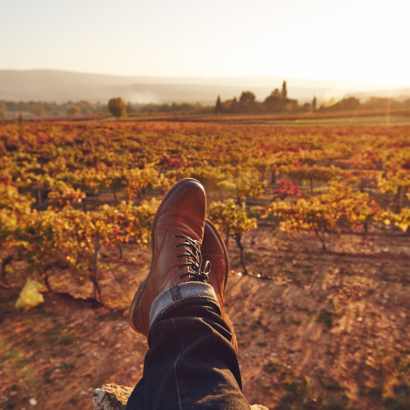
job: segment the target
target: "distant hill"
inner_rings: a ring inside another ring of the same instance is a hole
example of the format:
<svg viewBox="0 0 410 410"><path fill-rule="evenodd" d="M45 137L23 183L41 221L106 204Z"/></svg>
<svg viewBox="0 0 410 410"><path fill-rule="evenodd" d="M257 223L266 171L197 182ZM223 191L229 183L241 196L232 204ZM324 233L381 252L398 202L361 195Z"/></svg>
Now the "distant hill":
<svg viewBox="0 0 410 410"><path fill-rule="evenodd" d="M274 88L280 88L284 78L274 77L225 77L215 78L193 77L173 77L121 76L52 70L0 70L0 100L26 101L33 100L54 101L58 103L69 101L88 100L94 102L99 101L105 103L110 97L119 96L126 101L145 103L178 103L183 102L207 104L214 104L219 94L222 100L238 97L243 90L252 90L260 101L266 98ZM339 87L339 81L298 79L286 78L289 97L297 99L301 102L310 101L315 94L320 101L322 97L328 95L330 90ZM394 90L399 95L403 94L410 95L410 89L406 90ZM350 95L353 91L355 84L351 84L349 90ZM365 93L371 95L379 95L372 93Z"/></svg>
<svg viewBox="0 0 410 410"><path fill-rule="evenodd" d="M371 97L392 98L400 100L401 99L405 99L410 98L410 88L403 88L401 89L378 90L377 90L370 92L359 92L354 94L349 92L349 96L354 96L358 98L362 101L364 101Z"/></svg>

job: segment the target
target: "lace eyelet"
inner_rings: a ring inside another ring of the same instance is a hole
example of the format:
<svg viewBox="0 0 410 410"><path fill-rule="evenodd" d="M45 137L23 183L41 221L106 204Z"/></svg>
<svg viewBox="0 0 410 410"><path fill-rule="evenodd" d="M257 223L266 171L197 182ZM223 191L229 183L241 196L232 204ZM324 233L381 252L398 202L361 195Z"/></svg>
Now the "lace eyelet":
<svg viewBox="0 0 410 410"><path fill-rule="evenodd" d="M182 275L181 275L177 277L180 279L182 279Z"/></svg>

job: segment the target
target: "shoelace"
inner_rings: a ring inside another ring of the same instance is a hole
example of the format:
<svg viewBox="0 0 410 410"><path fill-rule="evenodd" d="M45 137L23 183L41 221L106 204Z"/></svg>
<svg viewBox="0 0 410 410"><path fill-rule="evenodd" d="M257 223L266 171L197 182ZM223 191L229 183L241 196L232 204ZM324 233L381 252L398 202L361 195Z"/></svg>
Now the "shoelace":
<svg viewBox="0 0 410 410"><path fill-rule="evenodd" d="M184 263L178 266L179 270L180 269L185 266L189 266L188 272L184 273L178 277L181 279L189 274L190 281L194 281L207 282L210 271L211 266L210 261L206 261L203 269L201 272L202 260L202 256L200 248L201 243L184 235L179 234L174 236L177 238L183 238L185 241L176 245L177 248L181 246L185 245L191 248L191 249L187 249L185 253L179 254L178 253L177 258L185 256L189 258L186 263ZM192 248L194 252L190 251Z"/></svg>

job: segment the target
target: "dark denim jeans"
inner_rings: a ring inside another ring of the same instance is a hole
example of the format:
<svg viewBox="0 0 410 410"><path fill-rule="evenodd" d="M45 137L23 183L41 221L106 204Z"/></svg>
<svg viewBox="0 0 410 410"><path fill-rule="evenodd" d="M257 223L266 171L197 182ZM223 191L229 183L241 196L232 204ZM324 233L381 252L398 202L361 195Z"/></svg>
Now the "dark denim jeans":
<svg viewBox="0 0 410 410"><path fill-rule="evenodd" d="M148 337L149 349L145 358L143 377L136 386L127 403L126 410L184 410L188 409L203 410L249 410L250 407L242 392L241 377L236 353L231 342L231 333L228 326L221 317L219 305L208 298L191 297L177 301L156 317L150 329Z"/></svg>

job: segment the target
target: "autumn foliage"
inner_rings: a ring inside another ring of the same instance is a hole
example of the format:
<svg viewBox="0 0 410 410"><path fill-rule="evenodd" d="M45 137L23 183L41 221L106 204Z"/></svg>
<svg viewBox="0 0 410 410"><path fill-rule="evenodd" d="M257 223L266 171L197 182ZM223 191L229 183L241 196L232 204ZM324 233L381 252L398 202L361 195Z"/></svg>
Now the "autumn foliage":
<svg viewBox="0 0 410 410"><path fill-rule="evenodd" d="M123 258L122 247L126 242L141 247L149 247L151 225L160 198L178 179L190 177L200 180L208 192L219 192L220 200L209 205L209 217L217 224L228 242L232 238L239 248L243 267L246 272L242 238L264 218L274 221L276 227L291 234L307 233L317 236L325 250L329 236L370 229L399 229L406 232L410 223L408 193L410 186L409 128L347 127L322 128L274 127L201 123L125 122L86 123L84 124L58 123L5 124L0 127L0 240L2 282L13 282L22 271L13 267L17 260L25 266L24 277L42 278L48 286L48 276L56 269L69 270L77 280L91 279L98 299L98 257L103 247L111 246L118 249L118 258Z"/></svg>

